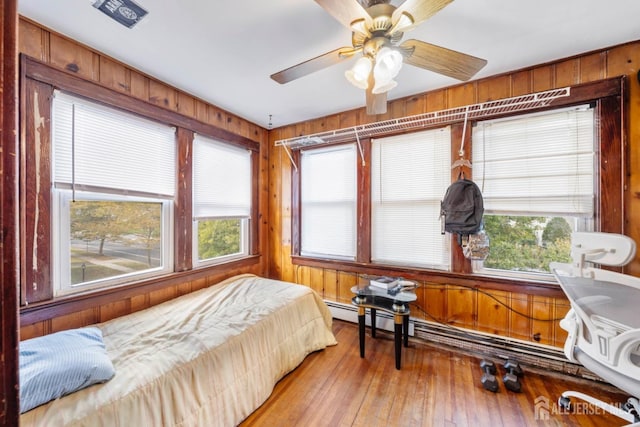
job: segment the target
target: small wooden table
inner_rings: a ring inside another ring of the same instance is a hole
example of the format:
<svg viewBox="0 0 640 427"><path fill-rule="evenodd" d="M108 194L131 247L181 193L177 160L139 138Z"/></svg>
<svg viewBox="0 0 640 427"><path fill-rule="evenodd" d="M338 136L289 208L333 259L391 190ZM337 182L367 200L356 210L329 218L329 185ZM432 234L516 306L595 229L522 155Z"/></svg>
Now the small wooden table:
<svg viewBox="0 0 640 427"><path fill-rule="evenodd" d="M416 300L416 294L413 292L390 292L382 288L371 286L368 283L355 286L350 289L355 295L352 299L352 304L358 307L359 341L360 347L360 356L364 359L365 349L365 320L366 308L370 308L371 320L371 334L374 339L376 335L376 310L382 310L391 314L394 316L394 337L396 369L401 369L401 351L403 340L405 347L408 347L408 330L410 311L408 304Z"/></svg>

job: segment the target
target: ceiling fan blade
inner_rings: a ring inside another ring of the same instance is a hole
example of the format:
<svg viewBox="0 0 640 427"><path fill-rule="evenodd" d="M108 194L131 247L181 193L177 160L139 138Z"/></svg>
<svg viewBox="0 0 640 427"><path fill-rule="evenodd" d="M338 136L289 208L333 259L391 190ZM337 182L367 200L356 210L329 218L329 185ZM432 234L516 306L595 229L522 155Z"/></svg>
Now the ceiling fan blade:
<svg viewBox="0 0 640 427"><path fill-rule="evenodd" d="M413 19L413 24L395 29L398 31L406 31L416 26L432 16L454 0L407 0L393 11L392 20L394 24L398 23L403 12L408 13Z"/></svg>
<svg viewBox="0 0 640 427"><path fill-rule="evenodd" d="M366 91L366 114L370 115L383 114L387 112L387 91L379 94L374 94L372 90L374 86L374 78L372 72L369 77L369 85Z"/></svg>
<svg viewBox="0 0 640 427"><path fill-rule="evenodd" d="M414 66L429 70L453 78L464 81L468 80L486 65L487 61L483 59L438 46L417 40L412 39L404 42L400 47L409 50L413 49L413 53L405 57L404 62Z"/></svg>
<svg viewBox="0 0 640 427"><path fill-rule="evenodd" d="M339 22L346 27L351 29L351 23L358 19L365 19L367 23L366 27L368 28L372 18L370 16L357 0L314 0Z"/></svg>
<svg viewBox="0 0 640 427"><path fill-rule="evenodd" d="M306 61L283 70L273 74L270 77L277 82L281 84L284 84L322 69L339 63L344 60L351 58L354 54L360 50L349 47L342 47Z"/></svg>

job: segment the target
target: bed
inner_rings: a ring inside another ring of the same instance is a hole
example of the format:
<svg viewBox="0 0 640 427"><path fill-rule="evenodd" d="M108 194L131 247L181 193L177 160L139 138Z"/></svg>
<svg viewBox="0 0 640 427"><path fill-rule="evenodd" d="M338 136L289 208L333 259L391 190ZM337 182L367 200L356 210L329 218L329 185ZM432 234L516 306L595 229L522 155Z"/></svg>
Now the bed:
<svg viewBox="0 0 640 427"><path fill-rule="evenodd" d="M332 319L328 308L317 294L305 286L248 275L239 275L205 289L185 295L151 308L96 325L101 332L107 354L116 373L108 382L89 386L21 414L20 426L233 426L238 424L266 400L279 379L298 366L308 354L337 343L331 329Z"/></svg>

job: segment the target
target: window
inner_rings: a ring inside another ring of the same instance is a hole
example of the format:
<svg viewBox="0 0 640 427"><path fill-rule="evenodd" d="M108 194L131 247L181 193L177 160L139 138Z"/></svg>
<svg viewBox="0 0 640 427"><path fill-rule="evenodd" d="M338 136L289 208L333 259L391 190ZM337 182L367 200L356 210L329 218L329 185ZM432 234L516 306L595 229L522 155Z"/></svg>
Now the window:
<svg viewBox="0 0 640 427"><path fill-rule="evenodd" d="M476 262L473 270L488 273L520 274L529 277L547 274L549 261L570 261L570 235L572 231L589 231L594 229L595 179L594 166L596 130L593 107L580 107L480 122L473 129L473 178L483 191L485 207L484 224L490 239L490 254L484 262Z"/></svg>
<svg viewBox="0 0 640 427"><path fill-rule="evenodd" d="M377 263L448 269L450 256L449 239L441 234L440 213L440 202L450 182L451 170L450 137L450 127L373 140L371 156L371 254L372 262Z"/></svg>
<svg viewBox="0 0 640 427"><path fill-rule="evenodd" d="M52 216L54 245L53 257L55 294L59 295L108 286L172 271L172 203L175 190L175 129L128 113L56 91L53 102L52 127L53 159L53 197L54 207Z"/></svg>
<svg viewBox="0 0 640 427"><path fill-rule="evenodd" d="M252 198L252 179L251 154L249 150L239 148L196 134L193 150L193 213L194 217L193 238L193 259L196 266L205 264L220 263L243 257L249 253L249 226Z"/></svg>
<svg viewBox="0 0 640 427"><path fill-rule="evenodd" d="M549 261L569 260L568 236L573 230L623 233L625 229L626 152L623 119L625 111L624 78L613 78L577 86L542 109L524 104L516 110L477 110L473 119L473 131L467 127L461 114L450 124L440 119L438 111L427 115L439 121L433 127L417 128L411 117L369 124L345 130L345 134L360 138L362 150L356 145L348 165L355 164L356 184L352 186L349 179L335 173L336 161L330 160L313 182L326 187L326 204L338 200L329 181L338 180L346 184L339 191L355 188L354 204L346 203L355 213L355 231L335 233L342 238L347 235L355 248L349 256L337 257L337 248L315 254L308 245L302 250L302 241L312 232L338 246L336 238L324 231L339 225L318 213L320 228L314 229L316 219L310 215L312 190L320 189L304 181L313 152L346 149L346 145L292 145L292 263L298 265L352 273L409 277L413 279L446 283L473 273L479 273L467 279L481 287L507 286L517 292L520 285L547 290L557 285L547 270ZM439 205L455 174L451 167L457 156L452 150L461 146L462 137L473 165L470 176L481 188L485 201L484 224L490 239L490 255L484 262L469 261L454 237L440 234ZM338 143L345 135L338 131L321 135L324 143Z"/></svg>
<svg viewBox="0 0 640 427"><path fill-rule="evenodd" d="M354 260L356 255L356 216L357 208L356 185L356 148L354 144L302 151L301 159L301 255L315 256Z"/></svg>

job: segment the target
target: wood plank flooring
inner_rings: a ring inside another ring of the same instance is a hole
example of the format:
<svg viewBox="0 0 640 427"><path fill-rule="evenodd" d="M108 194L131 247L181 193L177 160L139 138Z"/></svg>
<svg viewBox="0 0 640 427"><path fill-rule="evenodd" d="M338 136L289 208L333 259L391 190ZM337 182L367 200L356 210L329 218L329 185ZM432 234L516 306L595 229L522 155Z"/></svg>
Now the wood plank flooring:
<svg viewBox="0 0 640 427"><path fill-rule="evenodd" d="M278 383L269 399L243 422L241 426L459 426L606 426L624 425L625 421L585 404L577 405L580 413L569 414L557 407L557 398L564 390L574 390L593 395L610 402L624 402L628 396L611 386L554 373L544 372L524 366L525 375L522 379L522 393L508 392L500 380L500 390L495 394L485 390L480 383L482 373L479 367L479 358L439 346L411 341L408 348L403 348L401 371L394 369L393 335L380 331L373 340L368 328L364 360L359 355L357 324L334 320L334 331L339 345L309 355L298 368L285 377ZM505 374L499 366L499 377Z"/></svg>

